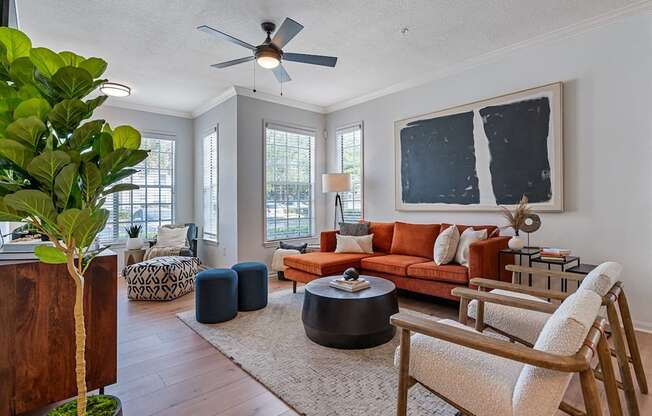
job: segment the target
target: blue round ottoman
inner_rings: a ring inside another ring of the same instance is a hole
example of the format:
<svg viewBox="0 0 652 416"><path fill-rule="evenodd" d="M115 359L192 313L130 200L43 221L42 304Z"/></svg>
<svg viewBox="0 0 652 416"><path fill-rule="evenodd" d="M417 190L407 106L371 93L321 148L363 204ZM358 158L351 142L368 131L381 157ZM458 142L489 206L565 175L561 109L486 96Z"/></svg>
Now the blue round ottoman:
<svg viewBox="0 0 652 416"><path fill-rule="evenodd" d="M256 262L246 262L235 264L232 268L238 275L238 306L240 311L250 311L264 308L267 304L268 300L268 272L265 264Z"/></svg>
<svg viewBox="0 0 652 416"><path fill-rule="evenodd" d="M232 319L237 315L238 309L238 276L236 272L230 269L211 269L198 273L195 280L195 293L196 321L203 323L217 323L226 321Z"/></svg>

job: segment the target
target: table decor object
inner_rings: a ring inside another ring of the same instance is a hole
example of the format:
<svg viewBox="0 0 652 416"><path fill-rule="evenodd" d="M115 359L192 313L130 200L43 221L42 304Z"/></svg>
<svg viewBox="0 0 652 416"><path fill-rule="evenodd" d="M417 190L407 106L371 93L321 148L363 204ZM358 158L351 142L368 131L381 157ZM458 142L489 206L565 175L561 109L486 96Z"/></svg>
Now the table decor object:
<svg viewBox="0 0 652 416"><path fill-rule="evenodd" d="M502 228L512 228L514 232L514 236L508 241L509 248L513 250L520 250L525 246L525 242L519 237L519 231L524 223L527 216L532 213L528 204L528 200L527 196L523 195L519 203L513 211L503 206L501 206L503 218L507 221L508 225Z"/></svg>

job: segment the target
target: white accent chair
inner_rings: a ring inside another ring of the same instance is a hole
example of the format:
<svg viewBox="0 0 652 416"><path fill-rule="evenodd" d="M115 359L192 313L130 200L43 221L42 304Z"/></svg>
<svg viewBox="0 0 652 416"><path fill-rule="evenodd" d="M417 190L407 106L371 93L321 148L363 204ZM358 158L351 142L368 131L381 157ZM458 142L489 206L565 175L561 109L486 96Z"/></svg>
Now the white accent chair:
<svg viewBox="0 0 652 416"><path fill-rule="evenodd" d="M461 298L460 313L460 322L466 323L467 316L475 320L476 330L482 331L487 327L518 342L528 346L532 346L557 305L551 301L562 301L568 297L568 293L537 289L529 287L486 279L472 279L470 284L478 286L479 291L463 288L452 292ZM604 262L585 276L562 272L508 265L507 269L536 276L550 276L581 281L580 289L592 291L602 298L602 304L606 310L613 341L615 347L613 353L617 358L622 382L619 387L624 390L629 414L635 416L640 414L629 364L631 363L634 368L641 392L647 395L648 389L640 353L634 331L627 301L619 279L622 272L622 266L614 262ZM538 311L522 309L509 304L509 299L527 302L539 302L543 308ZM596 372L597 377L602 379L602 373ZM620 319L616 308L616 304L620 311Z"/></svg>
<svg viewBox="0 0 652 416"><path fill-rule="evenodd" d="M601 416L601 407L590 362L597 351L609 387L614 392L616 383L604 332L605 321L597 318L602 299L592 291L580 290L563 301L546 322L537 339L533 348L485 335L454 321L436 321L406 313L393 315L391 321L401 332L401 343L395 354L395 365L399 367L399 388L397 415L406 416L408 388L418 382L465 415L486 416L553 416L559 409L575 415ZM562 401L565 391L574 373L579 373L586 409L586 413Z"/></svg>

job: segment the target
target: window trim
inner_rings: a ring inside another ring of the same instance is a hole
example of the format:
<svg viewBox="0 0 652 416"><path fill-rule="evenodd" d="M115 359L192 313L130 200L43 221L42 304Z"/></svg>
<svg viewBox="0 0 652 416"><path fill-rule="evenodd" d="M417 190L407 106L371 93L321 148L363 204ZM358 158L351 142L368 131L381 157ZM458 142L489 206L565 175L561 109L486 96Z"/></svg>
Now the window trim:
<svg viewBox="0 0 652 416"><path fill-rule="evenodd" d="M148 129L138 129L142 138L146 138L172 141L174 145L174 156L172 172L172 183L171 220L171 224L176 224L177 204L177 177L178 167L177 146L178 142L176 133L167 131ZM122 245L126 244L126 239L116 239L103 242L102 245ZM144 241L149 241L145 237Z"/></svg>
<svg viewBox="0 0 652 416"><path fill-rule="evenodd" d="M316 186L316 159L317 137L317 128L286 122L279 121L268 119L262 119L262 165L262 202L261 211L263 219L262 223L262 245L265 247L273 247L278 245L279 241L291 241L314 240L317 235L316 227L317 223ZM289 131L294 131L303 134L310 134L313 138L312 149L311 154L312 158L311 163L311 204L312 209L311 218L311 235L307 236L268 240L267 237L266 195L267 176L266 161L266 153L267 149L266 142L266 129L270 126L275 126L281 129L285 128Z"/></svg>
<svg viewBox="0 0 652 416"><path fill-rule="evenodd" d="M364 138L365 134L364 133L364 120L359 121L350 123L336 127L335 132L335 161L338 172L341 172L341 164L339 160L339 152L337 144L338 144L337 133L338 131L358 126L360 126L361 136L360 134L361 152L361 166L360 170L361 192L361 220L365 220L365 185L364 164L365 166Z"/></svg>
<svg viewBox="0 0 652 416"><path fill-rule="evenodd" d="M220 151L220 146L219 123L205 130L201 138L202 142L202 152L205 138L213 133L216 133L216 152L215 157L217 168L217 197L216 230L215 239L205 237L205 219L203 195L202 196L202 240L207 243L215 245L218 245L220 240L220 228L219 224L220 214L220 200L219 196L220 192L220 163L219 159ZM202 173L203 175L205 159L202 156ZM202 178L202 185L201 190L204 191L204 183Z"/></svg>

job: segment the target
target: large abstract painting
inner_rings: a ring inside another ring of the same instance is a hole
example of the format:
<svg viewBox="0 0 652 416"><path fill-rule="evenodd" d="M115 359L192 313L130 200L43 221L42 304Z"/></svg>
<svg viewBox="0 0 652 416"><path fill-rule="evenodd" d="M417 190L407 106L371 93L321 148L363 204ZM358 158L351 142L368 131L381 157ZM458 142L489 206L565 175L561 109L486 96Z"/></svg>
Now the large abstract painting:
<svg viewBox="0 0 652 416"><path fill-rule="evenodd" d="M563 211L563 199L562 82L539 87L395 122L396 160L396 209L401 210L497 210L499 205L515 205L525 194L534 209L540 211Z"/></svg>

